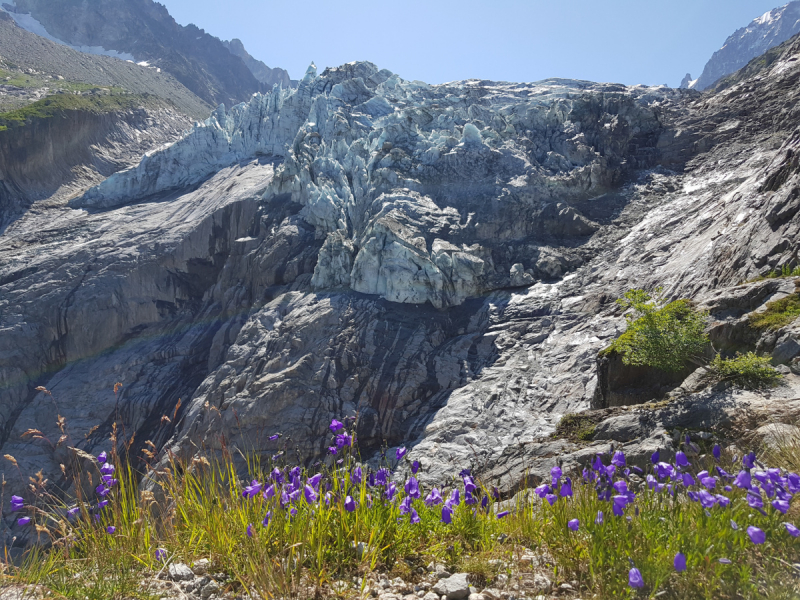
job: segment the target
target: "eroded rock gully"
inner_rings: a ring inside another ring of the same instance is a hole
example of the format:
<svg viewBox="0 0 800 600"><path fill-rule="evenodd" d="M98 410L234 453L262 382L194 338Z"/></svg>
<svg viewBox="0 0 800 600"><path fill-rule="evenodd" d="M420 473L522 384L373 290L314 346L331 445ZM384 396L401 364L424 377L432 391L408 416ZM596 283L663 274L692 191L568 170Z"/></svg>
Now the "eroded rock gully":
<svg viewBox="0 0 800 600"><path fill-rule="evenodd" d="M0 406L2 451L16 456L24 470L41 468L58 478L58 449L19 436L33 426L57 441L54 402L34 388L44 384L68 420L71 442L91 452L104 447L115 418L125 431L186 457L232 444L270 454L286 446L307 461L324 452L330 418L359 415L359 440L366 454L384 444L406 444L431 480L469 465L501 480L509 490L518 485L530 457L597 451L543 440L565 412L588 408L597 384L596 354L625 328L614 300L628 288L662 286L670 297L706 298L778 265L797 262L798 118L797 102L800 44L793 44L779 61L718 94L558 80L522 85L473 80L437 86L405 81L368 63L353 63L318 74L313 66L292 92L279 89L228 111L221 107L174 145L148 154L140 164L63 203L29 211L0 237ZM637 436L651 440L668 426L663 421ZM117 380L124 385L116 398L110 389ZM101 425L86 441L83 432Z"/></svg>

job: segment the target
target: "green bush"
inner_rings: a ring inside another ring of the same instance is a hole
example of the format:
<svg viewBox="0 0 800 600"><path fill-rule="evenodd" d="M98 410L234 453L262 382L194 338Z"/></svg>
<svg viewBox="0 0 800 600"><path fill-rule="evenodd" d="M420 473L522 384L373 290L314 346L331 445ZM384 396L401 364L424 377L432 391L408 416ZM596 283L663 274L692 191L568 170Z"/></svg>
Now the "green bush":
<svg viewBox="0 0 800 600"><path fill-rule="evenodd" d="M684 299L666 303L659 287L653 297L642 289L630 290L617 302L626 309L633 311L625 316L628 323L627 330L607 349L621 354L625 365L648 366L675 373L685 368L687 362L699 360L709 340L704 331L706 314L696 311L688 300Z"/></svg>
<svg viewBox="0 0 800 600"><path fill-rule="evenodd" d="M791 323L800 316L800 294L796 293L781 299L767 303L767 308L764 312L753 314L748 319L750 326L755 329L762 330L766 329L777 330Z"/></svg>
<svg viewBox="0 0 800 600"><path fill-rule="evenodd" d="M769 357L761 357L751 351L744 354L738 354L732 359L723 358L718 354L711 364L721 380L730 381L739 386L750 388L758 388L776 384L782 376L771 366Z"/></svg>
<svg viewBox="0 0 800 600"><path fill-rule="evenodd" d="M565 438L574 441L591 441L594 435L597 417L594 418L585 414L575 413L566 413L559 422L553 435L554 438Z"/></svg>

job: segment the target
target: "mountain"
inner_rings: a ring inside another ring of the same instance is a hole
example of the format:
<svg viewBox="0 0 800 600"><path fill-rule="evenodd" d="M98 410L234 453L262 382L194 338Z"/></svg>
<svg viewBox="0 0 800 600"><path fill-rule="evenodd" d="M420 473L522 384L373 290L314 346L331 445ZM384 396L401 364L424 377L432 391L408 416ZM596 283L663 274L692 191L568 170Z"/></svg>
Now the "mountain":
<svg viewBox="0 0 800 600"><path fill-rule="evenodd" d="M706 65L700 77L693 81L688 73L679 87L701 90L708 89L720 79L744 67L747 63L800 32L800 0L796 0L781 7L774 9L755 19L747 26L739 29L730 36L720 50L716 51Z"/></svg>
<svg viewBox="0 0 800 600"><path fill-rule="evenodd" d="M239 39L234 38L230 41L224 41L223 43L228 50L236 56L240 57L257 80L269 87L278 84L289 88L292 84L288 72L283 69L277 68L271 68L262 62L254 58L248 53L243 44Z"/></svg>
<svg viewBox="0 0 800 600"><path fill-rule="evenodd" d="M411 82L365 61L317 71L312 64L296 88L260 94L229 110L220 107L174 143L146 154L138 164L65 197L39 200L0 234L0 451L18 459L21 470L57 480L70 447L35 443L21 436L34 427L48 440L60 439L55 403L82 451L107 450L112 427L130 442L133 457L146 441L178 458L238 447L271 455L285 446L308 464L324 454L330 418L354 417L363 459L379 456L381 447L403 445L426 466L419 477L441 480L467 466L503 480L506 492L525 484L525 468L539 469L556 454L590 458L611 441L628 442L649 422L646 443L674 453L672 436L650 419L650 407L620 412L615 431L598 429L597 440L580 447L549 438L564 413L634 403L696 389L695 384L611 365L599 353L626 328L626 319L614 300L631 288L662 288L668 298L692 298L709 310L716 349L770 353L790 382L771 401L798 390L800 329L790 326L761 336L746 332L747 314L788 293L792 279L744 283L783 265L797 266L800 234L800 141L796 125L800 116L800 39L794 37L773 60L761 62L723 90L706 92L556 79L527 83L469 80L438 85ZM667 405L669 429L703 429L710 420L683 409L694 405L692 398ZM725 391L716 403L734 414L746 399L771 402L758 392Z"/></svg>
<svg viewBox="0 0 800 600"><path fill-rule="evenodd" d="M19 24L39 34L44 34L78 49L120 57L161 69L169 73L204 101L215 106L221 103L231 106L247 99L254 93L266 88L254 75L239 56L232 54L223 42L193 25L179 26L162 5L150 0L16 0L4 6L15 18Z"/></svg>

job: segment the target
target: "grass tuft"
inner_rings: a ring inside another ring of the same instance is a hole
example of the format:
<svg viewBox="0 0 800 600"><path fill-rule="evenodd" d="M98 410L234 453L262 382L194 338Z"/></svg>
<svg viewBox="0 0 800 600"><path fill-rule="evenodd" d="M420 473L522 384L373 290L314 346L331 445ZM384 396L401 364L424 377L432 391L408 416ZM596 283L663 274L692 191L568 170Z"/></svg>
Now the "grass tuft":
<svg viewBox="0 0 800 600"><path fill-rule="evenodd" d="M796 320L800 315L800 293L794 293L784 298L768 303L765 312L751 314L748 320L750 327L757 330L778 330Z"/></svg>
<svg viewBox="0 0 800 600"><path fill-rule="evenodd" d="M748 352L744 354L738 354L732 358L723 358L718 354L710 365L721 381L728 381L740 387L755 389L776 385L781 379L781 374L772 367L770 357L759 356L753 352Z"/></svg>

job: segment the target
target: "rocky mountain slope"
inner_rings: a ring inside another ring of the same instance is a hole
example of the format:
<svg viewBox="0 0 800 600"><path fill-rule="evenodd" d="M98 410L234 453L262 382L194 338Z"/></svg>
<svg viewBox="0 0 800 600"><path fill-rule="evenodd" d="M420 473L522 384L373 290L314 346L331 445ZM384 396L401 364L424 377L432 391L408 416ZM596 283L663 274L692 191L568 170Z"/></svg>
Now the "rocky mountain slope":
<svg viewBox="0 0 800 600"><path fill-rule="evenodd" d="M748 25L739 29L729 36L720 50L716 51L705 66L703 72L695 81L690 74L686 75L680 87L701 90L705 90L711 87L722 78L742 68L755 58L763 54L768 50L784 42L800 32L800 0L795 0L785 5L774 9L755 19Z"/></svg>
<svg viewBox="0 0 800 600"><path fill-rule="evenodd" d="M757 308L779 290L754 293L735 305L736 284L781 265L798 263L798 92L800 40L794 39L775 60L717 94L552 79L527 85L473 80L434 86L409 81L369 63L352 63L318 74L313 64L297 88L255 96L246 104L218 110L175 143L147 155L139 164L70 199L37 204L0 235L0 450L56 479L72 444L91 451L105 447L114 422L135 451L147 441L185 457L234 445L270 455L283 448L308 461L324 453L330 418L358 416L358 437L363 453L403 443L424 463L424 477L440 476L471 462L480 472L512 473L531 452L553 456L540 442L566 412L589 408L598 390L598 353L625 328L615 299L629 288L663 286L670 297L716 298L714 317L725 323ZM793 347L798 335L787 330L761 343L766 353ZM56 413L68 417L68 441L59 442ZM22 435L38 428L53 444ZM775 360L792 364L796 353L781 351Z"/></svg>
<svg viewBox="0 0 800 600"><path fill-rule="evenodd" d="M274 85L277 84L287 88L292 86L292 82L287 71L279 68L271 68L261 61L257 60L248 53L240 39L235 38L230 41L224 41L223 43L228 50L236 56L240 57L256 79L270 88Z"/></svg>
<svg viewBox="0 0 800 600"><path fill-rule="evenodd" d="M288 81L288 74L278 69L267 87L253 74L239 55L231 52L223 42L193 25L184 27L177 24L164 6L151 0L110 0L99 1L69 0L15 0L4 5L17 19L19 15L28 15L52 37L74 46L85 49L94 48L166 71L203 100L215 106L221 103L231 106L246 99L261 89L268 89L285 76Z"/></svg>

